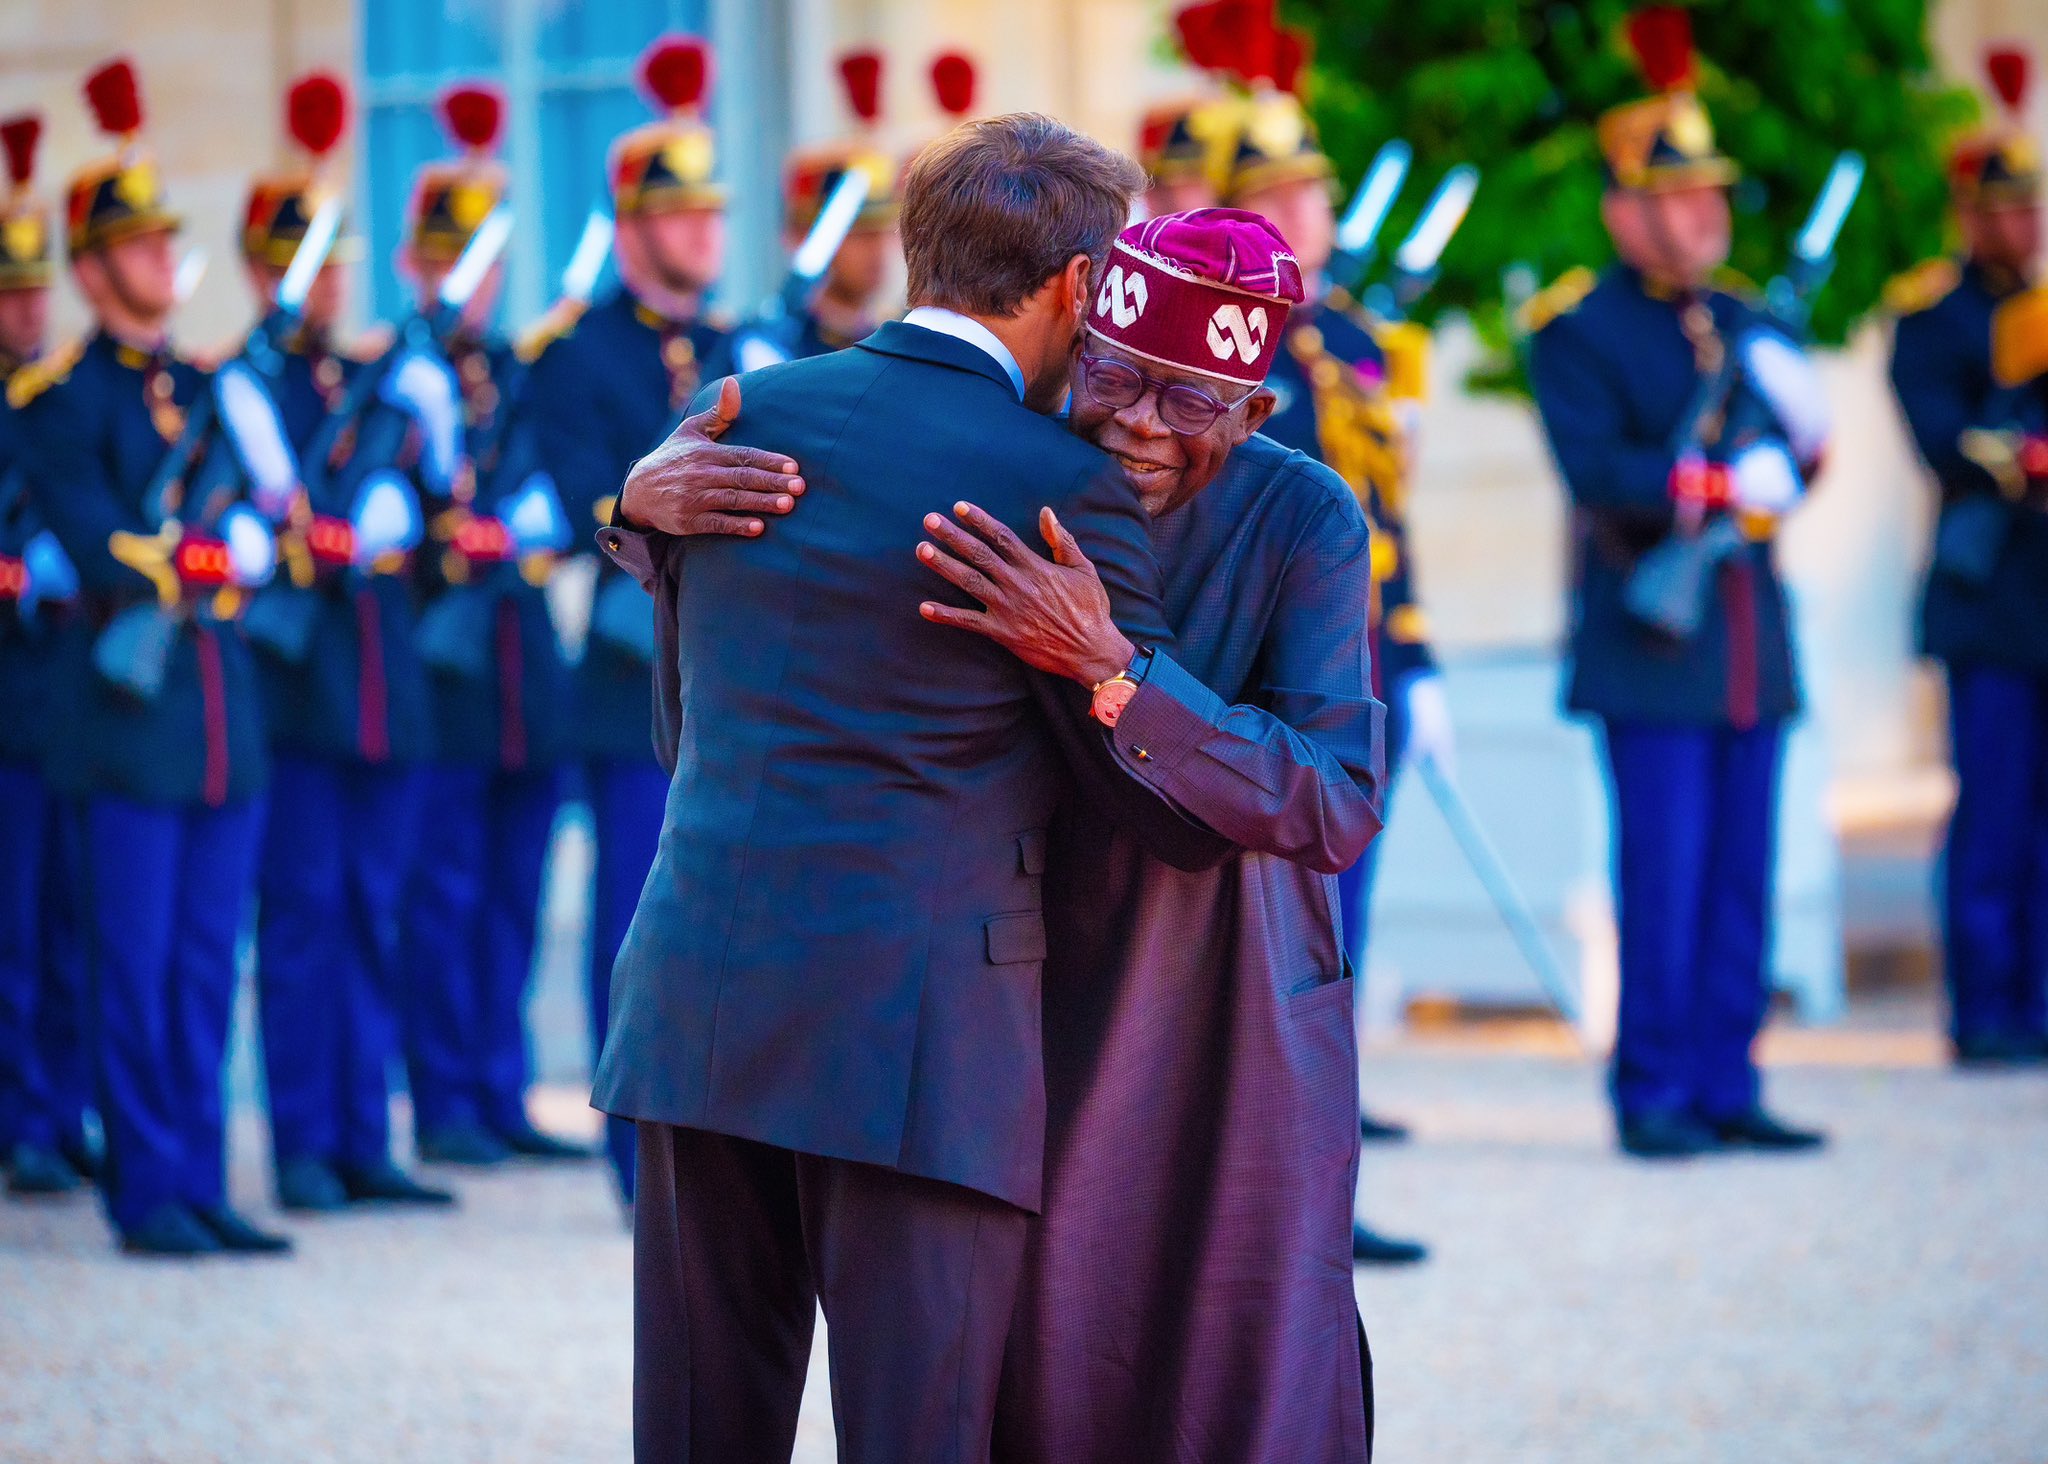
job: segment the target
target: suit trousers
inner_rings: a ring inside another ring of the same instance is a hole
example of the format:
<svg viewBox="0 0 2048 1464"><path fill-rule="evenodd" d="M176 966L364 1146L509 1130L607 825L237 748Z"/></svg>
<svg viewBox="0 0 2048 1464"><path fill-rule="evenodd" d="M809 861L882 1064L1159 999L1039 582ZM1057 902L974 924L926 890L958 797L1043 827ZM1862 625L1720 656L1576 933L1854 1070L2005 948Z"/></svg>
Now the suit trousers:
<svg viewBox="0 0 2048 1464"><path fill-rule="evenodd" d="M418 775L408 768L279 755L275 763L259 877L258 986L274 1154L279 1165L305 1159L360 1171L389 1163L389 1066L397 1048L395 1009L400 908L418 832Z"/></svg>
<svg viewBox="0 0 2048 1464"><path fill-rule="evenodd" d="M250 895L262 818L261 801L249 800L219 808L145 805L112 795L94 795L86 807L90 973L101 1115L107 1144L105 1199L114 1225L125 1234L166 1202L208 1208L225 1203L224 1060L237 974L237 938Z"/></svg>
<svg viewBox="0 0 2048 1464"><path fill-rule="evenodd" d="M810 1155L700 1130L643 1121L637 1125L640 1181L635 1240L635 1458L643 1464L786 1464L793 1446L818 1307L829 1325L831 1388L841 1464L987 1464L999 1377L1022 1265L1028 1214L980 1192L867 1164Z"/></svg>
<svg viewBox="0 0 2048 1464"><path fill-rule="evenodd" d="M1610 1088L1622 1119L1675 1112L1710 1121L1736 1117L1757 1103L1759 1083L1750 1050L1768 1009L1767 972L1774 859L1774 810L1782 731L1775 722L1750 729L1649 725L1610 721L1603 725L1614 813L1614 854L1622 990Z"/></svg>
<svg viewBox="0 0 2048 1464"><path fill-rule="evenodd" d="M2048 1022L2048 790L2048 678L1991 667L1957 665L1949 669L1951 734L1959 790L1943 857L1945 970L1951 1005L1951 1032L1956 1039L2040 1039Z"/></svg>
<svg viewBox="0 0 2048 1464"><path fill-rule="evenodd" d="M83 1005L85 986L77 904L80 853L77 811L52 793L38 770L17 762L0 764L0 914L0 1157L18 1143L49 1149L60 1142L82 1144L85 1112L90 1105L90 1074Z"/></svg>
<svg viewBox="0 0 2048 1464"><path fill-rule="evenodd" d="M524 1004L533 969L539 906L549 840L559 801L559 778L555 769L505 772L469 765L435 764L422 771L421 834L405 914L400 964L404 984L407 1063L418 1132L477 1124L504 1135L530 1126L523 1101L530 1072Z"/></svg>
<svg viewBox="0 0 2048 1464"><path fill-rule="evenodd" d="M659 846L669 781L666 771L650 756L644 760L607 759L593 762L587 770L595 841L589 984L589 1027L593 1057L601 1051L608 1031L611 974ZM609 1116L606 1121L606 1145L622 1195L629 1203L634 1197L636 1145L632 1120Z"/></svg>

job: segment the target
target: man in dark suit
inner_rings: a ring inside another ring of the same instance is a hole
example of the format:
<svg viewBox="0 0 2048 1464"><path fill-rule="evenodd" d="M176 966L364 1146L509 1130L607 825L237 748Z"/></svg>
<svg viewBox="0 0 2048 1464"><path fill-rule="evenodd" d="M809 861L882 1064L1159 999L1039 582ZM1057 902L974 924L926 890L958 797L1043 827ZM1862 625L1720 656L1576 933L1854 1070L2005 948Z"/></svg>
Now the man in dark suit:
<svg viewBox="0 0 2048 1464"><path fill-rule="evenodd" d="M1050 503L1099 567L1128 640L1141 648L1165 638L1143 510L1115 462L1051 421L1100 268L1143 180L1136 166L1043 117L1010 116L963 127L924 151L906 180L903 223L913 311L857 348L755 374L727 440L809 465L807 510L757 541L634 533L637 469L604 546L657 593L657 739L674 772L660 852L614 973L612 1024L595 1083L598 1107L640 1123L636 1272L636 1435L639 1458L734 1461L789 1457L817 1302L833 1326L833 1384L842 1459L903 1461L987 1457L1004 1339L1043 1171L1044 1079L1039 1030L1045 836L1064 774L1029 670L994 647L926 623L913 610L929 583L913 552L929 506L968 497L1020 533Z"/></svg>

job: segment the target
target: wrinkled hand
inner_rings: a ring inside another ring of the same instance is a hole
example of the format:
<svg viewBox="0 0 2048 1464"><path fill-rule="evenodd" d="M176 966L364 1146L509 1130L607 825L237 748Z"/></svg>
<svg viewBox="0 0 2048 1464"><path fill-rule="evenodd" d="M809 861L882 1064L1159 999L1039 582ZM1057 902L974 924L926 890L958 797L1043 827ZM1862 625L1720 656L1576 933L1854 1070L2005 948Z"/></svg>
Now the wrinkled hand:
<svg viewBox="0 0 2048 1464"><path fill-rule="evenodd" d="M916 554L926 566L985 605L981 612L926 601L919 611L930 622L976 632L997 642L1036 669L1092 686L1128 668L1137 651L1114 624L1108 597L1097 571L1049 507L1041 510L1038 527L1052 554L1050 560L1023 544L1010 529L965 501L953 507L958 524L937 513L927 515L922 524L935 542L920 543Z"/></svg>
<svg viewBox="0 0 2048 1464"><path fill-rule="evenodd" d="M713 407L684 420L660 446L634 464L622 489L621 510L628 524L680 537L704 535L759 536L765 529L764 516L789 514L805 487L795 463L780 454L716 442L740 413L741 391L736 378L723 380Z"/></svg>

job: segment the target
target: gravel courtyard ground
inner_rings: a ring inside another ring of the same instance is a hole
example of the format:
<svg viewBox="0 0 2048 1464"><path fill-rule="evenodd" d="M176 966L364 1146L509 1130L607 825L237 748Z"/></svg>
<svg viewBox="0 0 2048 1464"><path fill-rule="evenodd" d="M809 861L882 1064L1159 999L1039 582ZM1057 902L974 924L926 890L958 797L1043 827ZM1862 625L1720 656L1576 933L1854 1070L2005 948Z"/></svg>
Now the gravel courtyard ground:
<svg viewBox="0 0 2048 1464"><path fill-rule="evenodd" d="M1611 1154L1596 1077L1548 1027L1501 1024L1418 1033L1368 1057L1367 1087L1376 1107L1415 1122L1417 1142L1368 1154L1369 1213L1386 1229L1423 1235L1437 1254L1411 1273L1361 1273L1357 1288L1377 1357L1385 1464L1679 1464L1683 1461L2041 1464L2048 1459L2048 1073L1957 1076L1941 1067L1924 999L1860 1005L1847 1028L1773 1035L1771 1096L1788 1114L1831 1126L1838 1142L1820 1159L1725 1159L1654 1170ZM603 1177L592 1168L520 1170L464 1180L460 1214L296 1223L302 1253L291 1263L140 1264L116 1259L90 1203L0 1204L0 1461L35 1461L304 1461L620 1461L628 1458L629 1246ZM261 1126L246 1104L235 1134L237 1195L262 1211L267 1189ZM817 1368L798 1459L833 1457ZM575 1087L557 1083L540 1098L544 1122L589 1127Z"/></svg>

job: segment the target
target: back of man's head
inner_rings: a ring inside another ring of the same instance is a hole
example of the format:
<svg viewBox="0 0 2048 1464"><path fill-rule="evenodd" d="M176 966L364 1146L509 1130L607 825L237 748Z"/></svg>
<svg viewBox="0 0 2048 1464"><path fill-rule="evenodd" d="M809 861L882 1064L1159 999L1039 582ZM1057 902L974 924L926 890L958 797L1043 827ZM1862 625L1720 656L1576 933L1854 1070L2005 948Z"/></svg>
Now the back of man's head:
<svg viewBox="0 0 2048 1464"><path fill-rule="evenodd" d="M910 304L940 306L982 317L1011 317L1078 254L1090 258L1096 278L1146 181L1137 163L1044 115L1016 113L965 124L926 147L911 166L903 184L901 224Z"/></svg>

